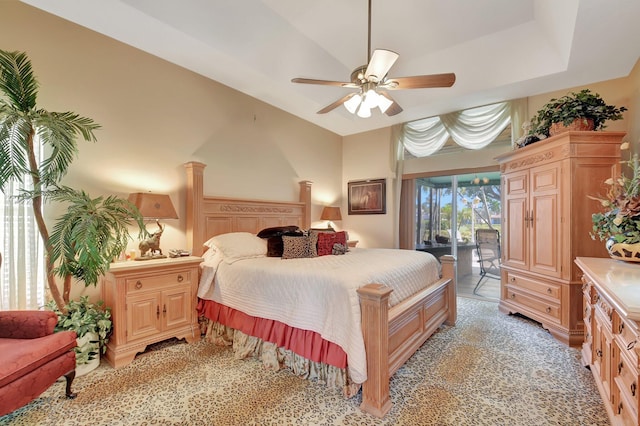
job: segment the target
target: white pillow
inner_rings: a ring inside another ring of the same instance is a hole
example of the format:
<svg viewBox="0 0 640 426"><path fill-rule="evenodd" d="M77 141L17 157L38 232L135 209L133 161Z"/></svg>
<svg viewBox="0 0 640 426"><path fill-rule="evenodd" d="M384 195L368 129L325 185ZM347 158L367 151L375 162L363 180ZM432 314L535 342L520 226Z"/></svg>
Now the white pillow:
<svg viewBox="0 0 640 426"><path fill-rule="evenodd" d="M229 265L239 260L258 257L265 257L267 253L267 240L258 237L252 233L244 232L236 232L218 235L212 238L205 243L206 246L216 249L222 253L223 261Z"/></svg>

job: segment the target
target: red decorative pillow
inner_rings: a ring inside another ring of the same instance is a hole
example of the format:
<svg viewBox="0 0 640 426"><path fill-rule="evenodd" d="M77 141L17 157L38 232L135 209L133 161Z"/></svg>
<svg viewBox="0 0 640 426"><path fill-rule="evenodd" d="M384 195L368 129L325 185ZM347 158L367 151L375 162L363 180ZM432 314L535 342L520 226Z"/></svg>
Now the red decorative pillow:
<svg viewBox="0 0 640 426"><path fill-rule="evenodd" d="M346 239L346 234L344 231L332 233L318 233L317 254L318 256L331 255L332 253L333 247L335 243L341 244L346 247L347 246Z"/></svg>

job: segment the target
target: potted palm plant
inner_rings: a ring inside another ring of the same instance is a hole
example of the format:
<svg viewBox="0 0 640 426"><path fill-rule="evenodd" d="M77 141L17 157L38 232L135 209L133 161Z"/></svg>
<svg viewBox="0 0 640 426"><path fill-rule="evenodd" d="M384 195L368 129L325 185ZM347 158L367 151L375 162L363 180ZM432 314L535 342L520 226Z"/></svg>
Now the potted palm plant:
<svg viewBox="0 0 640 426"><path fill-rule="evenodd" d="M622 113L628 109L624 106L619 108L613 105L607 105L598 93L593 93L588 89L584 89L578 92L571 92L564 96L557 99L553 98L538 111L531 121L531 125L528 134L542 139L569 130L601 130L606 127L604 123L608 120L619 120L623 118Z"/></svg>
<svg viewBox="0 0 640 426"><path fill-rule="evenodd" d="M144 223L137 208L126 200L113 197L93 199L84 192L59 185L78 151L76 139L80 136L86 141L97 141L93 132L101 127L91 119L72 112L51 112L36 106L38 86L30 61L25 53L0 50L0 106L0 189L4 190L9 181L21 183L30 178L34 187L32 191L23 190L19 200L31 202L36 223L45 248L45 263L48 286L57 309L66 314L73 278L82 281L86 286L96 285L101 275L108 270L111 261L125 249L129 238L128 226L137 223L143 236ZM42 207L45 200L67 204L67 213L60 216L51 234L43 217ZM47 155L41 162L37 161L35 143L40 143ZM62 277L64 281L62 293L56 283L56 276Z"/></svg>

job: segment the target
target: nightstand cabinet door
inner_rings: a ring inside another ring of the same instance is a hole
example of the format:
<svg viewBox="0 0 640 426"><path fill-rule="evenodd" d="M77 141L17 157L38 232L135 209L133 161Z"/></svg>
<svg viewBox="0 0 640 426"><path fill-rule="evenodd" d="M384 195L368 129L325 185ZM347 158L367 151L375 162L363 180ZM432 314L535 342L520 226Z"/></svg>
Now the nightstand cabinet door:
<svg viewBox="0 0 640 426"><path fill-rule="evenodd" d="M112 309L113 332L107 345L106 358L109 363L116 368L126 365L135 359L136 354L144 351L147 345L171 338L186 339L189 343L200 339L196 308L199 265L203 259L190 256L186 257L114 263L102 281L103 298L107 306Z"/></svg>
<svg viewBox="0 0 640 426"><path fill-rule="evenodd" d="M161 302L160 295L156 293L142 293L133 295L127 297L126 308L127 326L126 331L128 343L129 342L155 335L162 330L160 319L160 311L159 307Z"/></svg>
<svg viewBox="0 0 640 426"><path fill-rule="evenodd" d="M190 298L190 293L188 289L180 288L173 289L167 290L162 293L162 310L160 314L162 319L162 325L164 329L169 329L184 326L188 326L192 316L190 311L191 307Z"/></svg>

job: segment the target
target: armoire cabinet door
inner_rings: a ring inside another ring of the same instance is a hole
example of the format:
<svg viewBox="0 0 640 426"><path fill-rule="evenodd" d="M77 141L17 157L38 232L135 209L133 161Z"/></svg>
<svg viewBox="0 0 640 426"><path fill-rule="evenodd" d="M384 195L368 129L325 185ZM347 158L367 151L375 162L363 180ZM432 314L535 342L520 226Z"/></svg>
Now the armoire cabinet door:
<svg viewBox="0 0 640 426"><path fill-rule="evenodd" d="M528 269L529 263L528 258L529 254L528 217L528 213L529 205L528 200L529 196L528 183L528 170L510 173L503 176L503 203L502 207L503 213L503 233L502 252L503 256L502 263L507 266L517 267L523 269Z"/></svg>
<svg viewBox="0 0 640 426"><path fill-rule="evenodd" d="M531 237L529 267L529 271L544 274L548 276L561 277L561 259L562 242L560 237L561 213L560 195L561 191L561 162L555 162L530 169L530 209L528 217L529 223L529 230Z"/></svg>

